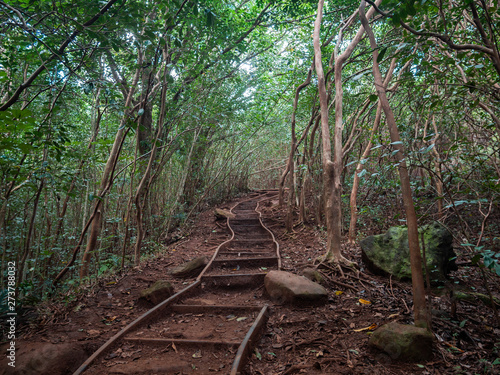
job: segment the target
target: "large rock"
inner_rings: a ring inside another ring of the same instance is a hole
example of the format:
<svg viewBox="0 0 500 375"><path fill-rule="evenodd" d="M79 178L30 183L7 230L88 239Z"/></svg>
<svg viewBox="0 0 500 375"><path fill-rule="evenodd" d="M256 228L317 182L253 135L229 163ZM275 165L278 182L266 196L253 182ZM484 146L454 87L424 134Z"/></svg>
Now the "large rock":
<svg viewBox="0 0 500 375"><path fill-rule="evenodd" d="M383 325L379 328L370 336L369 345L379 349L389 355L392 360L411 361L421 361L428 360L432 357L433 335L427 329L409 325L405 325L394 322Z"/></svg>
<svg viewBox="0 0 500 375"><path fill-rule="evenodd" d="M411 273L408 240L408 233L406 227L392 227L384 234L369 236L360 242L362 251L363 260L369 269L375 273L390 274L401 280L411 279ZM419 228L420 235L423 232L427 263L427 267L430 273L430 277L431 283L444 282L450 270L456 270L455 259L456 256L453 250L452 243L452 235L447 229L437 222ZM419 242L421 242L421 236L419 236Z"/></svg>
<svg viewBox="0 0 500 375"><path fill-rule="evenodd" d="M57 344L36 342L18 342L19 348L16 352L15 361L15 368L7 365L3 357L0 365L0 374L33 375L33 374L42 375L55 375L72 374L88 357L82 346L72 343Z"/></svg>
<svg viewBox="0 0 500 375"><path fill-rule="evenodd" d="M265 277L264 282L266 290L270 297L274 300L280 303L296 303L300 304L310 302L321 302L327 300L327 292L325 288L318 284L302 276L300 276L284 271L270 271Z"/></svg>
<svg viewBox="0 0 500 375"><path fill-rule="evenodd" d="M208 257L198 257L186 263L172 269L171 274L176 277L184 277L195 276L201 272L204 267L208 264Z"/></svg>
<svg viewBox="0 0 500 375"><path fill-rule="evenodd" d="M167 281L163 280L157 280L152 286L147 289L143 290L140 294L140 298L151 302L155 305L160 303L174 294L174 289L171 284Z"/></svg>
<svg viewBox="0 0 500 375"><path fill-rule="evenodd" d="M216 220L222 220L227 218L232 219L236 218L235 217L235 214L232 213L228 210L216 208L214 211L214 214L216 218Z"/></svg>

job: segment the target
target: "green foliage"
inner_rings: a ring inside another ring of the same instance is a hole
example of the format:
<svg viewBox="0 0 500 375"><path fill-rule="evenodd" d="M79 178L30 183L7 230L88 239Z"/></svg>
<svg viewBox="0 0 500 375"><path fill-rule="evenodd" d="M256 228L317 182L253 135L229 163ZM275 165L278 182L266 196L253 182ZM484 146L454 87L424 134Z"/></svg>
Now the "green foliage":
<svg viewBox="0 0 500 375"><path fill-rule="evenodd" d="M474 255L472 258L472 263L475 265L486 268L500 276L500 254L488 249L484 250L484 246L475 246L471 244L466 243L461 246L469 247L474 251Z"/></svg>

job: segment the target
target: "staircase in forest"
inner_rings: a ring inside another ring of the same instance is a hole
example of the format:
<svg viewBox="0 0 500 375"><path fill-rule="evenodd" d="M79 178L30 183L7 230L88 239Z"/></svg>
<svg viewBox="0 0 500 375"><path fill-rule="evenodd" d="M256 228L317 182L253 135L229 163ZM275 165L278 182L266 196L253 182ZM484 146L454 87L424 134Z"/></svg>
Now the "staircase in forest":
<svg viewBox="0 0 500 375"><path fill-rule="evenodd" d="M266 321L268 310L266 300L262 297L264 277L269 270L279 270L281 265L279 247L272 232L263 224L259 210L259 203L275 196L278 192L270 190L253 193L250 198L235 205L230 211L235 215L226 223L232 234L230 239L219 245L208 264L193 284L164 301L144 314L115 335L93 354L74 374L180 374L241 374L253 344L258 340ZM121 363L110 368L106 367L106 358L110 353L125 352L132 354ZM140 358L135 358L134 353L140 353Z"/></svg>

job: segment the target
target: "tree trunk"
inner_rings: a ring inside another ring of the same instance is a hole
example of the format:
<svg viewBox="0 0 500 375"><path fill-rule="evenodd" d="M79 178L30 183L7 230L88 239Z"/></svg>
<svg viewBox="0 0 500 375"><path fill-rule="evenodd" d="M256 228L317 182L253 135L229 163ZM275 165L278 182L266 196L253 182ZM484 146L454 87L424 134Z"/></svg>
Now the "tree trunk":
<svg viewBox="0 0 500 375"><path fill-rule="evenodd" d="M331 156L330 132L328 121L328 100L325 85L325 81L321 58L321 53L319 37L323 6L323 1L319 0L318 9L313 36L316 70L317 71L321 113L321 123L323 148L322 153L324 195L327 226L327 247L325 257L329 261L346 263L351 265L353 263L341 256L341 216L342 212L341 199L342 188L341 183L341 176L343 167L342 158L342 132L343 128L342 109L343 90L342 85L342 69L343 65L361 39L364 32L363 28L359 29L356 35L347 48L339 57L335 56L334 76L335 80L335 118L334 141L334 150L333 163ZM369 18L373 13L375 9L370 9ZM341 41L339 39L336 49L340 46Z"/></svg>
<svg viewBox="0 0 500 375"><path fill-rule="evenodd" d="M143 210L146 204L146 199L151 181L150 177L153 164L156 159L158 141L163 129L167 86L166 79L166 73L165 73L161 96L161 102L160 115L158 121L156 134L147 167L137 189L134 200L136 208L137 227L138 231L134 253L134 263L137 267L140 263L140 259L142 242L144 238L143 215ZM141 202L141 197L144 196L143 202ZM147 180L149 183L145 184Z"/></svg>
<svg viewBox="0 0 500 375"><path fill-rule="evenodd" d="M357 236L356 230L357 216L357 197L360 179L359 174L362 170L365 158L367 159L371 151L374 136L377 132L381 121L381 112L382 112L380 103L378 103L373 127L371 131L368 143L357 165L353 179L353 185L350 197L350 223L348 240L349 244L354 244ZM392 77L392 75L395 65L397 59L393 58L384 82L385 87L386 89Z"/></svg>
<svg viewBox="0 0 500 375"><path fill-rule="evenodd" d="M394 115L388 101L382 78L377 60L378 56L378 51L376 41L372 30L368 22L365 12L366 1L362 0L360 5L359 12L362 24L365 29L370 41L370 45L373 52L373 72L376 90L379 98L380 103L385 114L393 147L397 151L395 155L399 165L399 172L403 198L407 221L411 269L414 306L414 313L415 325L421 327L430 328L430 319L427 313L422 265L422 261L419 244L417 220L416 214L413 202L410 181L406 163L404 159L404 151Z"/></svg>
<svg viewBox="0 0 500 375"><path fill-rule="evenodd" d="M17 296L19 286L24 279L24 269L26 261L31 250L31 241L34 229L35 220L37 213L38 205L41 193L43 189L44 185L44 178L41 181L34 200L32 213L28 230L27 236L25 240L24 249L21 259L19 260L17 273L18 277L16 284L16 294Z"/></svg>
<svg viewBox="0 0 500 375"><path fill-rule="evenodd" d="M305 81L297 87L294 98L291 122L291 145L288 163L287 164L289 171L290 176L289 177L289 190L287 210L287 214L285 222L285 226L288 232L293 231L293 215L295 195L294 177L295 177L294 169L295 169L294 163L295 151L297 147L296 124L296 113L298 105L299 97L301 91L310 84L311 80L312 73L314 66L314 61L309 69L307 77Z"/></svg>
<svg viewBox="0 0 500 375"><path fill-rule="evenodd" d="M434 146L432 150L435 157L435 165L436 181L435 183L438 196L437 202L438 212L438 219L441 220L444 214L443 207L443 203L444 195L443 188L442 167L441 158L437 149L437 143L439 136L437 126L434 115L432 115L432 122L434 130L434 136L432 141L431 141Z"/></svg>
<svg viewBox="0 0 500 375"><path fill-rule="evenodd" d="M323 190L327 227L327 246L325 259L340 261L341 257L340 248L340 217L338 214L338 207L334 207L334 203L338 201L335 195L340 187L335 185L336 182L340 182L340 175L335 178L334 173L335 169L331 159L331 150L327 91L326 93L325 78L322 63L322 58L320 42L320 32L323 10L324 0L319 0L318 5L317 17L314 26L313 40L315 56L315 66L317 74L321 116L322 148L323 182Z"/></svg>
<svg viewBox="0 0 500 375"><path fill-rule="evenodd" d="M129 128L127 126L131 112L129 108L132 102L133 93L138 81L140 73L140 67L136 71L133 81L124 105L125 109L124 114L121 121L108 159L105 167L101 181L99 194L96 201L94 210L96 213L94 219L99 219L92 221L90 234L88 239L86 248L82 258L82 264L80 268L80 277L82 278L88 276L91 256L96 246L101 227L101 221L100 219L103 213L101 210L101 201L107 193L111 187L112 182L111 178L117 163L119 155L121 151L124 140ZM142 58L139 56L138 66L141 66Z"/></svg>
<svg viewBox="0 0 500 375"><path fill-rule="evenodd" d="M350 222L348 240L349 244L355 244L357 235L356 229L358 209L357 208L357 197L360 179L359 174L362 170L363 166L363 161L369 156L371 149L374 135L378 130L380 124L381 116L381 111L382 113L380 102L377 107L376 114L373 127L370 136L368 143L357 165L354 175L353 180L353 184L350 197Z"/></svg>

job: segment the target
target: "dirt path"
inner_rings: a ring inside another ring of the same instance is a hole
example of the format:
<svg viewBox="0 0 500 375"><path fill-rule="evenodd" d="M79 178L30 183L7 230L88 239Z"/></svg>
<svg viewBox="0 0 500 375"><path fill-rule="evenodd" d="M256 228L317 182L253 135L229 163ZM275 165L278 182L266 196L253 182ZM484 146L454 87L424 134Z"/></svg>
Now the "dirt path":
<svg viewBox="0 0 500 375"><path fill-rule="evenodd" d="M84 363L74 374L117 374L190 373L207 374L219 372L235 375L240 373L247 360L254 342L258 341L267 316L268 304L260 291L267 269L279 269L279 248L271 232L262 224L258 210L258 203L275 196L264 193L258 193L232 207L226 224L233 235L219 246L208 264L192 284L156 306L128 325L109 340Z"/></svg>

